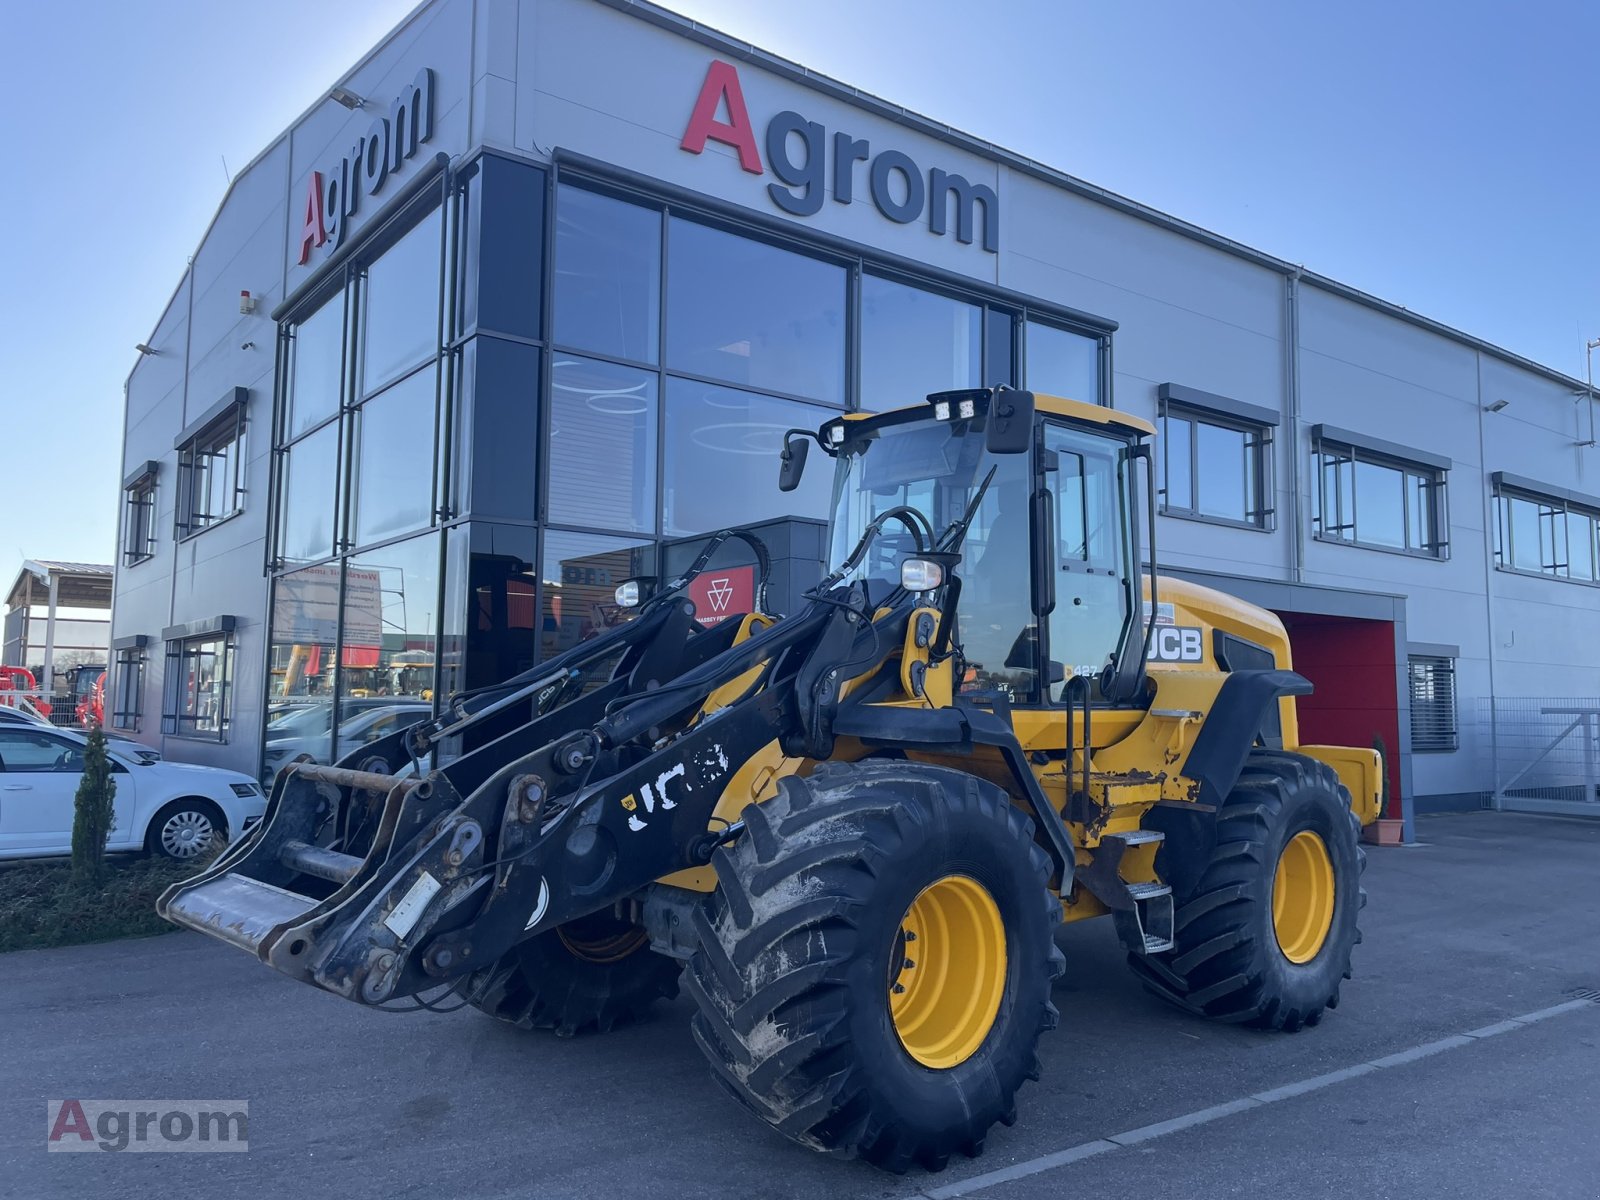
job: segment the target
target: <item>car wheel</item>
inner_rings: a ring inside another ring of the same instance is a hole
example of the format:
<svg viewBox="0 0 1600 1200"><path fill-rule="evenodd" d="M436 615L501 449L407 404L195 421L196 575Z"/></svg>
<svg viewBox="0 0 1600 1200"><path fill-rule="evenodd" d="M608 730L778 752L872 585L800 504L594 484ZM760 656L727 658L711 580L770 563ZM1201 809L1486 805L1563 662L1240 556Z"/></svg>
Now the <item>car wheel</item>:
<svg viewBox="0 0 1600 1200"><path fill-rule="evenodd" d="M220 811L208 801L192 798L175 801L163 808L151 822L147 832L146 847L149 854L175 861L188 862L211 850L219 837L226 834L225 822Z"/></svg>

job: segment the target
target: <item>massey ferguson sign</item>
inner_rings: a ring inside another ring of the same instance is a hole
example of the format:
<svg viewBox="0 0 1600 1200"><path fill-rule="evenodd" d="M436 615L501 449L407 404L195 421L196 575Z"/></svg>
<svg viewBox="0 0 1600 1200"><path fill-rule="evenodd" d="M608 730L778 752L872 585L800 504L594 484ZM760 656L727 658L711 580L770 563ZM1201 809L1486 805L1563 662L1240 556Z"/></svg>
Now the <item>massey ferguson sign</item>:
<svg viewBox="0 0 1600 1200"><path fill-rule="evenodd" d="M880 214L894 222L907 225L925 219L930 233L945 236L953 223L956 240L969 245L978 237L985 252L998 252L999 200L993 189L936 167L926 172L902 150L880 149L875 155L871 143L845 132L830 132L794 111L781 111L769 120L759 146L735 67L725 61L711 62L680 145L688 153L701 154L710 140L735 148L743 171L760 176L769 168L778 181L766 187L773 204L792 216L812 216L822 209L830 188L835 203L851 204L861 183Z"/></svg>
<svg viewBox="0 0 1600 1200"><path fill-rule="evenodd" d="M297 262L306 265L313 251L324 247L337 248L343 241L351 219L359 212L363 196L376 196L391 175L399 173L403 167L434 134L434 72L425 67L388 107L386 115L376 117L366 132L342 159L310 174L305 199Z"/></svg>

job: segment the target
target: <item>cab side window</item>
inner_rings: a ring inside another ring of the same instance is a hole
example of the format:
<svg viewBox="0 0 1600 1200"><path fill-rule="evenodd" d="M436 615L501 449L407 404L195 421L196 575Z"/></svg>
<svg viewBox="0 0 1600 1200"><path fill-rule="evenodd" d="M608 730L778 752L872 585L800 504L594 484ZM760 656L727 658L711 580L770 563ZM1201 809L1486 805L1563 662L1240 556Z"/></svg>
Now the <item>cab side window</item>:
<svg viewBox="0 0 1600 1200"><path fill-rule="evenodd" d="M1100 699L1097 679L1116 651L1129 615L1129 538L1124 503L1126 449L1121 442L1048 423L1045 432L1045 447L1053 456L1046 483L1053 495L1055 520L1054 557L1056 603L1049 622L1049 654L1054 663L1061 665L1060 678L1049 687L1052 700L1063 699L1066 681L1079 674L1091 680L1091 698Z"/></svg>

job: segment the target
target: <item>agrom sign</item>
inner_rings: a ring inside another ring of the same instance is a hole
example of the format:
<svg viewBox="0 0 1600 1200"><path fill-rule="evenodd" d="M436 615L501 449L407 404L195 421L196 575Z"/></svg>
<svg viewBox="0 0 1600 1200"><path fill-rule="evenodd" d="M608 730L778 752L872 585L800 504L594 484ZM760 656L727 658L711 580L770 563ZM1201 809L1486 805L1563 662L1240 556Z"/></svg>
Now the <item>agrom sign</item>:
<svg viewBox="0 0 1600 1200"><path fill-rule="evenodd" d="M925 173L905 152L886 148L874 154L870 142L839 131L830 136L825 127L789 110L772 116L764 132L765 165L735 67L725 61L711 62L680 145L687 153L702 154L708 141L717 141L736 149L742 170L755 175L765 175L768 166L780 182L767 185L768 196L779 209L793 216L810 216L821 210L830 187L835 203L851 204L861 183L880 214L897 223L909 224L925 219L930 233L945 236L953 227L956 240L967 245L979 238L985 252L998 252L999 204L995 190L935 167Z"/></svg>
<svg viewBox="0 0 1600 1200"><path fill-rule="evenodd" d="M343 241L352 218L359 212L363 196L377 196L391 175L397 173L434 134L434 72L424 67L388 108L387 115L378 116L357 143L339 162L310 173L297 261L304 266L316 249L337 248Z"/></svg>

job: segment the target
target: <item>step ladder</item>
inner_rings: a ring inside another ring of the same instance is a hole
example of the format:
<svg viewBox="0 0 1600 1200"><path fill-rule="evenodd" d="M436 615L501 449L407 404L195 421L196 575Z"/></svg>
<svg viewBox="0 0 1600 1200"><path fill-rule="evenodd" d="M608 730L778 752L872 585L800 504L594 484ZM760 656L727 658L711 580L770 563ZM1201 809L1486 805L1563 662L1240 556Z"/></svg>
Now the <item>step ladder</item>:
<svg viewBox="0 0 1600 1200"><path fill-rule="evenodd" d="M1085 883L1111 910L1119 937L1126 949L1135 954L1148 955L1168 952L1175 946L1175 909L1171 886L1160 882L1125 882L1118 873L1124 853L1133 846L1160 844L1166 839L1164 833L1155 830L1140 829L1103 835L1094 863L1100 869Z"/></svg>

